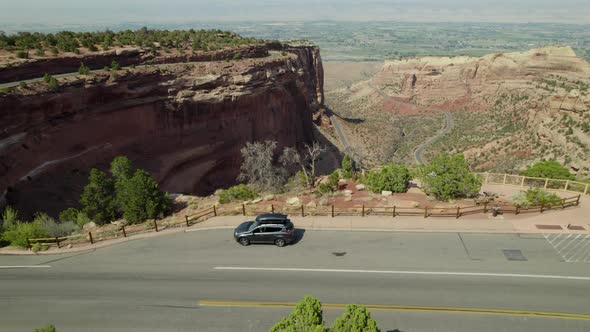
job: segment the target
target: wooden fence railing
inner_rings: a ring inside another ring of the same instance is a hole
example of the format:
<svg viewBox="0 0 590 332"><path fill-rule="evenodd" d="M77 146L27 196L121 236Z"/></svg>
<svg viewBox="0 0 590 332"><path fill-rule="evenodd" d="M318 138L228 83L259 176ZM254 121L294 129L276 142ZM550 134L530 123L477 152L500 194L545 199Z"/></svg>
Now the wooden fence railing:
<svg viewBox="0 0 590 332"><path fill-rule="evenodd" d="M473 173L482 179L484 184L496 184L522 187L520 188L529 187L539 187L548 190L568 192L586 196L590 196L590 184L576 181L544 178L540 178L517 175L492 173Z"/></svg>
<svg viewBox="0 0 590 332"><path fill-rule="evenodd" d="M165 227L189 227L193 224L201 222L214 216L227 215L234 215L253 216L264 213L273 212L281 212L292 216L299 215L303 217L308 216L358 216L363 217L371 215L398 217L396 216L420 216L424 218L435 217L452 217L457 218L477 214L483 214L491 212L495 209L499 212L505 214L543 213L548 210L559 208L563 209L580 204L581 194L573 197L564 198L558 203L547 206L542 205L538 206L522 207L506 204L486 204L463 207L441 208L424 207L420 208L389 206L371 206L365 205L354 207L341 207L333 205L312 207L284 205L276 205L272 204L263 208L255 205L224 205L218 208L214 206L201 210L190 216L186 215L183 221L160 221L154 220L150 223L135 225L128 225L105 231L98 231L62 237L28 239L29 247L36 243L47 245L54 245L59 248L66 245L86 242L92 244L102 241L154 231L158 232Z"/></svg>

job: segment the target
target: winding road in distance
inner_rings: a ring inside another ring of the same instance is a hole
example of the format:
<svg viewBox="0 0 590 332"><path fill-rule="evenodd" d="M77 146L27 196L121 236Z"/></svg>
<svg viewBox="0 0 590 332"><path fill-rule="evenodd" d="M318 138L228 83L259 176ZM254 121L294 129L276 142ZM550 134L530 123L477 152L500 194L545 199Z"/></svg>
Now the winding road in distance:
<svg viewBox="0 0 590 332"><path fill-rule="evenodd" d="M454 127L454 120L452 114L449 112L445 112L445 122L443 128L433 137L421 144L415 149L414 154L415 161L419 164L424 164L424 156L423 156L425 148L432 144L441 137L449 133Z"/></svg>

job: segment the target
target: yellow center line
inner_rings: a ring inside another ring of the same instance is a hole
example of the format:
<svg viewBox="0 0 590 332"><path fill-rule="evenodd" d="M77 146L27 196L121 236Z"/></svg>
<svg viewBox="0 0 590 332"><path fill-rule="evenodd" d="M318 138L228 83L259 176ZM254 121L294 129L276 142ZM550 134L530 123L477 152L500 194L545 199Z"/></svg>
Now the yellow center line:
<svg viewBox="0 0 590 332"><path fill-rule="evenodd" d="M371 310L398 311L437 312L452 313L484 314L499 315L522 316L550 318L585 320L590 320L590 314L582 314L568 313L519 310L497 309L475 308L445 307L415 306L391 305L365 304L366 307ZM230 307L275 308L295 307L298 303L288 302L269 302L247 301L224 301L204 300L199 302L199 306L214 307ZM333 309L344 309L347 304L322 304L322 308Z"/></svg>

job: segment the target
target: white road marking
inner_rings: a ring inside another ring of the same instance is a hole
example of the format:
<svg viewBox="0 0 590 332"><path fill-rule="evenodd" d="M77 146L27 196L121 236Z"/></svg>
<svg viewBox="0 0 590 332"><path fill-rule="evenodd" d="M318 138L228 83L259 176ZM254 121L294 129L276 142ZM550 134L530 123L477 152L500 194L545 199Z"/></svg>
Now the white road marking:
<svg viewBox="0 0 590 332"><path fill-rule="evenodd" d="M562 257L564 261L569 263L580 262L590 262L590 259L586 259L590 252L586 252L590 247L590 235L580 234L570 234L566 236L557 235L553 238L552 234L542 234L545 238L558 254Z"/></svg>
<svg viewBox="0 0 590 332"><path fill-rule="evenodd" d="M308 272L341 273L352 273L406 275L422 275L457 276L493 277L529 278L546 279L556 279L577 280L590 281L590 277L573 276L551 275L521 274L499 273L460 272L428 271L416 271L394 270L363 270L341 269L322 269L300 268L291 268L251 267L214 267L214 270L247 271L262 271L285 272Z"/></svg>
<svg viewBox="0 0 590 332"><path fill-rule="evenodd" d="M49 268L52 266L46 265L31 265L25 266L27 265L23 265L21 266L0 266L0 269L16 269L35 268Z"/></svg>

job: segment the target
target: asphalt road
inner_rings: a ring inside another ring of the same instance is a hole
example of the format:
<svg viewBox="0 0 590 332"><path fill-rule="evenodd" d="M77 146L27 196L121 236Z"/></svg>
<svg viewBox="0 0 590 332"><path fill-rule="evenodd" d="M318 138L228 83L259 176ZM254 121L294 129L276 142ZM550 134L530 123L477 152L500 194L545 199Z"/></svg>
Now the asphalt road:
<svg viewBox="0 0 590 332"><path fill-rule="evenodd" d="M264 331L292 309L278 305L262 306L270 302L296 302L306 294L314 295L327 304L360 303L370 305L385 305L381 310L371 310L383 331L590 331L590 263L567 263L542 235L521 235L350 232L306 231L299 243L283 248L267 245L242 247L233 241L229 229L175 234L125 243L85 253L57 256L0 256L0 331L27 331L53 322L60 332L77 331ZM329 324L341 314L342 310L327 308L324 313ZM559 313L578 315L569 318L559 317ZM37 268L9 268L17 266L38 266ZM489 309L505 310L491 315Z"/></svg>
<svg viewBox="0 0 590 332"><path fill-rule="evenodd" d="M449 133L453 129L454 125L454 120L452 114L448 112L445 112L445 121L443 126L441 130L437 132L435 136L426 141L421 144L415 149L414 154L415 159L418 164L423 164L425 163L423 155L425 148L426 148L437 140L441 137Z"/></svg>

